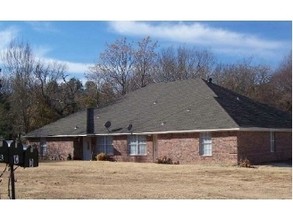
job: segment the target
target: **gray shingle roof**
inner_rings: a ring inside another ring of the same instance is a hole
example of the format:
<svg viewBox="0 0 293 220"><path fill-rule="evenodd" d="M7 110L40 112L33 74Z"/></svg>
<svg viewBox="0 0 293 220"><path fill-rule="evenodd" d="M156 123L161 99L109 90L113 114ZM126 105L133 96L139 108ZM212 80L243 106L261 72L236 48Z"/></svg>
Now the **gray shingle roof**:
<svg viewBox="0 0 293 220"><path fill-rule="evenodd" d="M114 134L129 133L127 126L132 123L132 133L142 133L147 132L151 133L187 131L217 129L259 128L279 128L292 129L292 124L291 115L262 104L253 101L224 88L200 79L153 84L128 94L109 106L95 110L95 134L106 134L110 132L104 126L106 121L111 121L110 133ZM31 132L26 137L64 136L81 135L86 135L86 111L81 111Z"/></svg>

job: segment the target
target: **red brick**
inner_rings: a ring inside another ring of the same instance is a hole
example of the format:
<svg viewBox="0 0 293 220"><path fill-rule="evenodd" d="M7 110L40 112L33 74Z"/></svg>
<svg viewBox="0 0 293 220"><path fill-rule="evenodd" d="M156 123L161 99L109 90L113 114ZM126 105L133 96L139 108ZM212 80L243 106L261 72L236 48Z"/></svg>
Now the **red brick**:
<svg viewBox="0 0 293 220"><path fill-rule="evenodd" d="M251 163L255 164L265 162L281 160L287 160L292 158L292 132L275 132L276 152L270 152L270 132L264 132L230 131L224 132L211 132L212 142L212 156L201 156L199 153L199 139L200 133L170 134L163 134L157 135L157 144L155 149L154 139L155 135L147 135L147 155L139 156L135 156L129 155L127 136L113 136L114 157L117 161L138 162L157 162L157 159L165 156L169 158L174 162L178 162L181 164L212 163L219 164L237 164L242 159L247 158ZM68 154L73 155L73 159L82 159L83 153L82 138L47 138L48 147L52 151L59 151L62 156L66 158ZM96 142L96 137L92 137L92 145L95 146ZM38 143L38 139L31 139L29 143Z"/></svg>
<svg viewBox="0 0 293 220"><path fill-rule="evenodd" d="M292 159L292 132L275 132L275 139L276 151L271 153L270 148L270 132L238 132L238 149L239 153L238 158L239 160L247 158L251 163L256 164L265 162L278 161L287 160Z"/></svg>

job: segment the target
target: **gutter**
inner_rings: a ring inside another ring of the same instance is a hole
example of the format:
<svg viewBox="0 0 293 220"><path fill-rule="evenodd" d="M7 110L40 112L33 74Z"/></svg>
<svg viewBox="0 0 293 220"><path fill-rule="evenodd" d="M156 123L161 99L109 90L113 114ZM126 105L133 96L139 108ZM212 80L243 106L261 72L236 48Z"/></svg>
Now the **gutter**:
<svg viewBox="0 0 293 220"><path fill-rule="evenodd" d="M54 137L58 138L65 137L81 137L102 136L112 136L133 135L144 135L165 134L175 134L190 133L211 132L233 131L240 131L261 132L292 132L292 129L282 128L265 128L253 127L251 128L234 128L214 129L206 129L186 130L168 131L148 132L139 132L109 133L90 134L70 135L55 135L49 136L51 135L46 136L42 136L42 137L47 138ZM28 138L39 138L41 137L25 136L23 137Z"/></svg>

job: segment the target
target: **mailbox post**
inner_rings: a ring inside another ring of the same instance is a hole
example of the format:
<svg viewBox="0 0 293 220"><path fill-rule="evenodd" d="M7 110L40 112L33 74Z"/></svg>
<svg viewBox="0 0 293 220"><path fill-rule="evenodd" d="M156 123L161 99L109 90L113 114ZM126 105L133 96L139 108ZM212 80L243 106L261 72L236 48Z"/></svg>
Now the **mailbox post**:
<svg viewBox="0 0 293 220"><path fill-rule="evenodd" d="M37 167L39 158L38 157L38 151L37 149L30 146L29 146L25 149L23 145L21 143L17 143L16 141L9 142L9 141L4 140L1 142L0 140L0 163L4 163L8 164L10 168L11 194L11 199L15 199L15 184L14 169L14 165L20 166L25 168L28 167Z"/></svg>
<svg viewBox="0 0 293 220"><path fill-rule="evenodd" d="M11 199L15 199L16 198L15 195L15 183L14 170L14 166L13 162L11 162L9 163L10 169L10 173L11 189Z"/></svg>
<svg viewBox="0 0 293 220"><path fill-rule="evenodd" d="M23 149L23 145L14 141L13 141L8 149L9 155L10 176L11 180L11 198L14 199L15 199L15 184L14 169L14 165L22 166L23 164L23 155L24 157Z"/></svg>

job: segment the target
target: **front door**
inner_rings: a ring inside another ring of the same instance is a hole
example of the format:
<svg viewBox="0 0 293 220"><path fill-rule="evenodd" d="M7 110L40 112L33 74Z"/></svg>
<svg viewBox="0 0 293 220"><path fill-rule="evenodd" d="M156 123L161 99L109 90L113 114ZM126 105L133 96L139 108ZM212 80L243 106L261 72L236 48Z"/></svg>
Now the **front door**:
<svg viewBox="0 0 293 220"><path fill-rule="evenodd" d="M91 138L89 137L83 137L83 160L92 160L92 149Z"/></svg>

